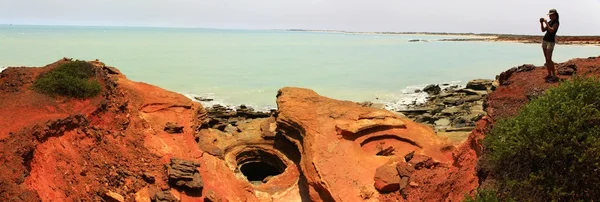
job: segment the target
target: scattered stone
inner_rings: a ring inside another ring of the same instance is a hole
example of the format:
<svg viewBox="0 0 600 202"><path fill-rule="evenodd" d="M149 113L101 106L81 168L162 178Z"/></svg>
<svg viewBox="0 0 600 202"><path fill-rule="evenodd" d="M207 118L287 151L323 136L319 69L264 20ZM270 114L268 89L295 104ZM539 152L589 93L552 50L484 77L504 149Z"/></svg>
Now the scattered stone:
<svg viewBox="0 0 600 202"><path fill-rule="evenodd" d="M406 162L408 162L414 157L415 151L413 151L408 154L404 156L406 157L404 157Z"/></svg>
<svg viewBox="0 0 600 202"><path fill-rule="evenodd" d="M562 65L559 65L557 69L557 73L560 75L572 75L576 73L577 71L577 66L574 64L566 64Z"/></svg>
<svg viewBox="0 0 600 202"><path fill-rule="evenodd" d="M380 147L380 145L377 145L377 150L378 148L379 152L375 154L378 156L393 156L395 153L395 148L391 146L388 147L384 149L385 148Z"/></svg>
<svg viewBox="0 0 600 202"><path fill-rule="evenodd" d="M419 185L419 184L414 182L410 182L409 185L413 187L418 187Z"/></svg>
<svg viewBox="0 0 600 202"><path fill-rule="evenodd" d="M386 164L376 169L375 178L374 176L375 183L374 185L377 190L383 193L387 193L397 191L400 189L400 184L399 184L401 179L399 175L395 165L393 164Z"/></svg>
<svg viewBox="0 0 600 202"><path fill-rule="evenodd" d="M225 132L233 134L241 131L236 127L230 124L229 124L225 126L224 131Z"/></svg>
<svg viewBox="0 0 600 202"><path fill-rule="evenodd" d="M485 79L476 79L468 82L466 87L467 89L478 90L486 90L489 88L491 88L493 80Z"/></svg>
<svg viewBox="0 0 600 202"><path fill-rule="evenodd" d="M417 89L413 92L416 93L421 93L423 91L421 89Z"/></svg>
<svg viewBox="0 0 600 202"><path fill-rule="evenodd" d="M154 184L155 182L155 178L151 173L145 172L142 174L142 178L147 182L151 184Z"/></svg>
<svg viewBox="0 0 600 202"><path fill-rule="evenodd" d="M151 200L151 198L149 194L149 190L147 186L135 193L135 202L150 202Z"/></svg>
<svg viewBox="0 0 600 202"><path fill-rule="evenodd" d="M220 202L225 201L221 198L223 197L218 196L214 191L210 190L208 191L207 191L204 201L205 202Z"/></svg>
<svg viewBox="0 0 600 202"><path fill-rule="evenodd" d="M175 123L167 122L169 123L166 123L164 130L165 131L168 133L173 134L183 133L183 126L180 126Z"/></svg>
<svg viewBox="0 0 600 202"><path fill-rule="evenodd" d="M512 75L513 73L520 72L524 72L533 70L537 67L536 66L531 64L528 64L517 67L514 67L506 71L501 73L500 75L496 76L496 80L497 80L499 85L508 85L510 84L509 79Z"/></svg>
<svg viewBox="0 0 600 202"><path fill-rule="evenodd" d="M175 197L170 191L160 191L162 192L158 192L152 197L152 201L155 202L179 202L180 200Z"/></svg>
<svg viewBox="0 0 600 202"><path fill-rule="evenodd" d="M470 122L476 122L480 120L484 115L482 114L470 114L466 116L465 115L464 119Z"/></svg>
<svg viewBox="0 0 600 202"><path fill-rule="evenodd" d="M444 109L439 113L442 113L444 115L449 115L451 116L459 112L461 110L457 107L451 107Z"/></svg>
<svg viewBox="0 0 600 202"><path fill-rule="evenodd" d="M443 119L438 119L440 120L435 121L435 125L438 126L448 126L452 123L451 122L450 120L446 118L441 118Z"/></svg>
<svg viewBox="0 0 600 202"><path fill-rule="evenodd" d="M433 116L427 113L426 113L422 115L417 117L414 122L423 123L433 124L436 120Z"/></svg>
<svg viewBox="0 0 600 202"><path fill-rule="evenodd" d="M396 168L398 173L400 177L410 177L413 173L415 170L414 168L407 163L405 162L400 162L396 164ZM414 155L414 152L410 154ZM411 158L412 160L412 157Z"/></svg>
<svg viewBox="0 0 600 202"><path fill-rule="evenodd" d="M193 98L196 99L198 101L203 102L207 102L214 101L214 99L210 98L196 97Z"/></svg>
<svg viewBox="0 0 600 202"><path fill-rule="evenodd" d="M109 191L105 193L106 198L107 196L107 201L112 202L122 202L124 201L124 197L121 195L117 193L110 191Z"/></svg>
<svg viewBox="0 0 600 202"><path fill-rule="evenodd" d="M413 165L416 170L419 170L423 168L432 168L435 164L435 163L432 158L424 155L416 154L413 157L408 163Z"/></svg>
<svg viewBox="0 0 600 202"><path fill-rule="evenodd" d="M456 89L460 87L457 85L453 85L451 86L450 86L444 89L444 91L449 92L456 90Z"/></svg>
<svg viewBox="0 0 600 202"><path fill-rule="evenodd" d="M455 97L448 97L446 98L445 98L443 102L445 104L452 105L456 105L463 104L458 102L462 99L461 98Z"/></svg>
<svg viewBox="0 0 600 202"><path fill-rule="evenodd" d="M537 98L537 97L541 96L545 94L545 91L542 89L537 88L533 88L532 90L526 93L526 96L530 101Z"/></svg>
<svg viewBox="0 0 600 202"><path fill-rule="evenodd" d="M169 181L173 186L185 188L192 190L201 190L203 187L203 182L199 172L197 169L201 164L193 162L174 158L172 158L169 166L168 167L168 173Z"/></svg>
<svg viewBox="0 0 600 202"><path fill-rule="evenodd" d="M456 128L461 128L467 126L467 121L462 117L456 117L453 121L452 125Z"/></svg>
<svg viewBox="0 0 600 202"><path fill-rule="evenodd" d="M400 179L399 188L400 189L404 189L409 183L410 178L408 177L403 177Z"/></svg>
<svg viewBox="0 0 600 202"><path fill-rule="evenodd" d="M441 88L437 85L432 84L427 86L422 90L425 92L429 94L430 95L436 95L440 94L441 90Z"/></svg>
<svg viewBox="0 0 600 202"><path fill-rule="evenodd" d="M363 186L362 186L360 190L360 195L363 200L369 199L373 197L374 193L375 192L370 191L367 187Z"/></svg>

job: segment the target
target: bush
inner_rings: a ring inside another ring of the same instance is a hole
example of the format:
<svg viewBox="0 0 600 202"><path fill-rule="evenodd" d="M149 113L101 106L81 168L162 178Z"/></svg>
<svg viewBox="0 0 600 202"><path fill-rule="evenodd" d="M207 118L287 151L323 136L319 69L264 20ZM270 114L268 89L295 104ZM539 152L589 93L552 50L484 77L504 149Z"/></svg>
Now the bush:
<svg viewBox="0 0 600 202"><path fill-rule="evenodd" d="M499 121L485 139L485 146L487 150L488 163L491 173L496 180L496 186L503 197L510 196L520 201L567 201L582 200L587 201L600 199L600 81L593 78L576 77L571 81L562 82L558 87L547 90L547 93L523 107L519 115L513 118Z"/></svg>
<svg viewBox="0 0 600 202"><path fill-rule="evenodd" d="M511 202L515 201L511 199L505 200L500 200L500 198L498 198L496 191L487 189L483 189L476 192L475 197L473 197L469 195L465 197L464 202L501 202L503 201L507 202Z"/></svg>
<svg viewBox="0 0 600 202"><path fill-rule="evenodd" d="M84 61L73 61L61 65L36 79L33 86L38 92L53 95L58 95L79 98L86 98L98 95L101 90L100 84L95 80L89 79L95 75L94 66Z"/></svg>

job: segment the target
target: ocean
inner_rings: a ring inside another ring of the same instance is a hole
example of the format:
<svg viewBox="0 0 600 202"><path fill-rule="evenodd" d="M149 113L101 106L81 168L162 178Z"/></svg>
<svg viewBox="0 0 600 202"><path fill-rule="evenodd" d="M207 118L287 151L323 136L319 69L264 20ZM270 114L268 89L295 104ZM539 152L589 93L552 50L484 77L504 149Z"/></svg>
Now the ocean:
<svg viewBox="0 0 600 202"><path fill-rule="evenodd" d="M456 37L448 36L401 35L356 34L255 30L229 30L162 28L94 27L0 25L0 68L11 66L43 66L65 57L84 60L99 60L110 66L117 67L132 80L148 83L189 96L215 99L210 102L202 102L206 106L217 104L232 106L243 104L262 110L275 108L277 90L286 86L310 88L322 95L332 98L359 102L368 101L386 104L387 109L399 109L412 102L423 102L425 94L413 92L429 84L442 84L463 85L470 80L479 78L492 79L501 72L522 64L543 65L544 59L540 44L527 44L504 42L444 42L435 40ZM554 62L562 62L572 58L600 55L600 46L579 46L557 45L554 54ZM426 40L429 42L408 42L414 39Z"/></svg>

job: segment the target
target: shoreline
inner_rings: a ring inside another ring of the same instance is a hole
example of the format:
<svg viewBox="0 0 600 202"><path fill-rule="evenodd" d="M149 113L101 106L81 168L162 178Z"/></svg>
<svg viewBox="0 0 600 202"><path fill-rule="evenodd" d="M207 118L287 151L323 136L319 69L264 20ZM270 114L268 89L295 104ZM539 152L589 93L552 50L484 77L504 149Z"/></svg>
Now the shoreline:
<svg viewBox="0 0 600 202"><path fill-rule="evenodd" d="M425 104L429 98L429 96L424 90L427 86L436 85L440 86L444 90L459 89L464 88L469 81L445 81L426 84L420 84L410 85L393 92L390 92L384 95L373 95L373 99L341 99L363 105L372 106L394 112L411 109L419 105ZM229 102L226 100L222 99L218 96L210 95L214 93L201 94L180 92L176 92L183 95L195 102L199 102L206 108L210 108L215 106L232 110L242 107L252 109L253 111L267 113L277 109L277 105L262 105L250 102Z"/></svg>
<svg viewBox="0 0 600 202"><path fill-rule="evenodd" d="M326 33L360 34L371 35L388 35L423 36L444 36L455 37L457 38L445 39L439 39L434 41L455 41L459 42L470 41L499 42L512 42L528 44L531 43L541 43L543 36L541 35L526 35L510 34L472 33L454 33L432 32L356 32L350 31L328 30L313 30L291 29L287 29L288 32L303 32ZM568 36L569 35L562 36L558 35L558 45L589 45L600 46L600 35L592 36L594 35ZM410 42L428 41L427 40L415 39Z"/></svg>

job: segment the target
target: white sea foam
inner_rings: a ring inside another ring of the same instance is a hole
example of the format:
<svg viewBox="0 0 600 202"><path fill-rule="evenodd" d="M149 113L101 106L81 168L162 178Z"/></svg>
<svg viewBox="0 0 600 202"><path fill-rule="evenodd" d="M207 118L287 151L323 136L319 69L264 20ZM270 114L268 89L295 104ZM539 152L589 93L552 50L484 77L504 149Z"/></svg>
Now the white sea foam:
<svg viewBox="0 0 600 202"><path fill-rule="evenodd" d="M0 73L4 71L4 70L8 68L6 67L0 67Z"/></svg>
<svg viewBox="0 0 600 202"><path fill-rule="evenodd" d="M393 111L405 110L417 105L423 104L427 101L428 95L426 92L422 92L422 89L430 84L424 84L418 85L409 86L402 90L398 93L391 93L382 95L377 99L385 105L385 109ZM452 81L448 82L444 82L439 84L440 88L444 89L453 87L458 88L463 88L465 84L461 81Z"/></svg>
<svg viewBox="0 0 600 202"><path fill-rule="evenodd" d="M203 93L199 94L187 93L180 93L183 95L196 102L200 102L201 103L203 107L211 107L217 105L232 109L235 109L241 105L244 105L251 108L255 110L255 111L268 112L273 109L277 109L276 108L275 106L263 105L258 105L251 103L234 103L228 102L228 101L215 96L215 93ZM197 98L204 99L208 101L201 101L195 98Z"/></svg>
<svg viewBox="0 0 600 202"><path fill-rule="evenodd" d="M427 101L428 95L427 93L421 90L430 84L424 84L420 85L413 85L400 90L396 93L385 93L376 95L376 99L371 102L376 103L383 104L386 110L394 111L405 110L418 105L423 104ZM194 101L199 102L205 107L211 107L215 105L220 105L228 108L235 109L241 105L244 105L258 111L267 112L277 108L276 106L264 105L257 105L257 104L248 102L244 103L233 103L219 97L214 93L202 93L198 94L190 93L181 93L184 95ZM451 81L449 82L443 82L439 84L433 84L435 85L439 85L441 89L452 88L463 88L465 84L461 81ZM211 101L201 101L195 98L206 99ZM354 100L357 102L362 102L358 100ZM255 92L261 92L260 90Z"/></svg>

